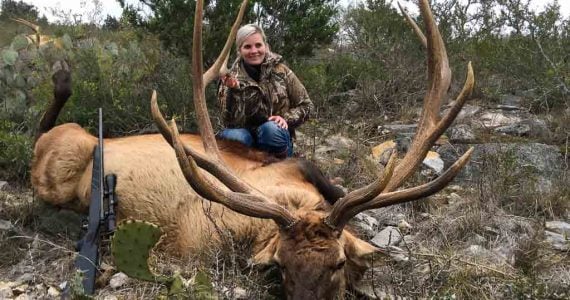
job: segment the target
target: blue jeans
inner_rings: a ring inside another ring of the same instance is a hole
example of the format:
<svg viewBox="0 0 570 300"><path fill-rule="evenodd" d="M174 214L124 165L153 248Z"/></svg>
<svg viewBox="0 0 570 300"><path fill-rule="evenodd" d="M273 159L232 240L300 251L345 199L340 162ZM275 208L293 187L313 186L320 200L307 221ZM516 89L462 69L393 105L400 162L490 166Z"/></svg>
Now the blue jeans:
<svg viewBox="0 0 570 300"><path fill-rule="evenodd" d="M293 144L288 130L280 127L274 121L267 121L256 129L254 133L249 130L244 128L228 128L221 131L218 135L219 138L230 140L237 141L249 147L254 147L266 152L278 155L285 155L289 157L293 155Z"/></svg>

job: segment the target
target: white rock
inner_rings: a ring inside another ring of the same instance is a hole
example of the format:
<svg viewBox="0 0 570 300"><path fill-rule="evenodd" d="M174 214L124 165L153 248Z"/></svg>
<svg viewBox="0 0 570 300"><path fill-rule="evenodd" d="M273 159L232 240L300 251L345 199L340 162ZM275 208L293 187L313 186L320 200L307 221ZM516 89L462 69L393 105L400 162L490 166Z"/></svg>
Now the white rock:
<svg viewBox="0 0 570 300"><path fill-rule="evenodd" d="M500 112L485 112L480 118L481 123L484 127L489 128L493 128L501 126L509 125L520 122L521 118L517 116L510 115L506 115Z"/></svg>
<svg viewBox="0 0 570 300"><path fill-rule="evenodd" d="M448 202L451 204L459 202L462 200L462 197L458 195L459 194L453 192L446 198L448 198Z"/></svg>
<svg viewBox="0 0 570 300"><path fill-rule="evenodd" d="M0 231L6 231L11 229L12 227L12 225L10 221L8 220L4 220L0 219Z"/></svg>
<svg viewBox="0 0 570 300"><path fill-rule="evenodd" d="M13 282L6 282L0 281L0 299L11 299L13 296L12 288L14 284Z"/></svg>
<svg viewBox="0 0 570 300"><path fill-rule="evenodd" d="M26 300L31 299L30 296L29 296L26 294L22 294L18 295L15 299L14 297L14 300Z"/></svg>
<svg viewBox="0 0 570 300"><path fill-rule="evenodd" d="M424 166L425 165L437 173L438 175L442 173L444 168L444 163L440 156L437 152L431 151L430 150L423 161Z"/></svg>
<svg viewBox="0 0 570 300"><path fill-rule="evenodd" d="M114 274L111 278L109 284L110 287L114 289L117 289L123 286L128 282L129 278L127 275L121 272Z"/></svg>
<svg viewBox="0 0 570 300"><path fill-rule="evenodd" d="M61 293L60 292L56 287L51 286L49 287L47 292L48 296L55 297L59 297Z"/></svg>
<svg viewBox="0 0 570 300"><path fill-rule="evenodd" d="M398 227L401 231L408 230L412 228L413 228L407 221L402 219L398 224Z"/></svg>
<svg viewBox="0 0 570 300"><path fill-rule="evenodd" d="M552 247L553 248L560 251L569 251L570 249L570 240L568 237L564 237L562 234L554 233L556 232L545 231L546 237L546 241L549 242Z"/></svg>
<svg viewBox="0 0 570 300"><path fill-rule="evenodd" d="M403 238L401 234L397 228L395 227L389 226L385 228L375 236L372 238L371 243L381 248L389 246L396 245L401 242L402 238Z"/></svg>
<svg viewBox="0 0 570 300"><path fill-rule="evenodd" d="M546 222L546 228L550 231L558 233L570 237L570 224L565 222L559 221L548 221L550 222Z"/></svg>

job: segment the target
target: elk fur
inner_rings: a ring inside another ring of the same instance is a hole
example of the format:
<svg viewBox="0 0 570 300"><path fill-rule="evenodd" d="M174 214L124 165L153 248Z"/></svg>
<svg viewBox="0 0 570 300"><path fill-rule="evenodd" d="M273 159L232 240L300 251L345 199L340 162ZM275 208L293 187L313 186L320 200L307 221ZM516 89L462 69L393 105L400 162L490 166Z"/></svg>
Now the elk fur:
<svg viewBox="0 0 570 300"><path fill-rule="evenodd" d="M272 222L240 215L221 205L204 200L196 194L184 179L173 150L161 135L151 134L104 140L105 173L115 173L118 179L116 191L119 200L118 219L142 219L159 225L168 236L165 242L167 251L187 255L196 252L217 239L212 220L224 221L218 225L231 229L237 239L246 239L258 236L263 240L262 231L274 227ZM92 165L92 155L97 139L76 123L67 123L55 127L40 136L35 145L32 167L32 184L41 199L54 205L85 211L89 207ZM258 159L245 157L228 148L224 150L221 145L224 162L240 177L287 208L294 210L313 210L323 205L324 198L314 184L305 179L306 174L297 160L289 160L266 165ZM198 135L184 134L181 140L203 153L202 141ZM205 209L211 215L206 217Z"/></svg>

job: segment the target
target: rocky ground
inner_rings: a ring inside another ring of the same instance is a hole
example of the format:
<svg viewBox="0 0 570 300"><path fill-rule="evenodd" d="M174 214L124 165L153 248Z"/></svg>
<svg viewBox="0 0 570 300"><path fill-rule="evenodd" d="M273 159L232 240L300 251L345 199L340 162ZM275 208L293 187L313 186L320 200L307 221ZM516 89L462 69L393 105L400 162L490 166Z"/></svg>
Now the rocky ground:
<svg viewBox="0 0 570 300"><path fill-rule="evenodd" d="M388 256L380 257L360 286L348 297L359 298L415 298L476 299L483 298L506 299L570 299L570 187L567 148L545 144L540 141L552 134L545 120L523 111L514 97L506 97L502 103L492 107L483 107L472 104L466 106L454 125L426 158L421 173L411 181L422 182L439 174L470 146L476 148L469 164L451 186L427 200L359 214L353 221L353 226L374 245L386 249ZM27 188L0 181L0 299L59 299L63 290L73 285L74 244L80 235L80 216L67 211L46 207ZM408 124L385 124L374 126L366 122L343 121L345 130L338 130L338 124L307 125L298 133L297 153L316 162L333 179L347 190L367 184L385 161L389 149L406 150L416 126ZM235 249L229 253L216 253L212 255L213 266L206 270L164 257L156 259L157 266L164 272L181 271L187 289L195 289L200 274L207 273L205 284L220 298L266 298L271 286L258 283L269 271L247 268L247 258ZM160 285L140 282L114 270L107 254L102 269L103 273L96 299L142 299L163 297L165 288Z"/></svg>

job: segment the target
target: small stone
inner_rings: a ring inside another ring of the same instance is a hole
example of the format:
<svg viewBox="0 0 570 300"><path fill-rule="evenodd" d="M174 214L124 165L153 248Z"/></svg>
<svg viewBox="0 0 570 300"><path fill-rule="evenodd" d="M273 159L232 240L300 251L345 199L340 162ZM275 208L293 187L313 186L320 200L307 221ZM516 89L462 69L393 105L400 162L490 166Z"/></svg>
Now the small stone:
<svg viewBox="0 0 570 300"><path fill-rule="evenodd" d="M52 297L56 297L56 298L60 296L61 293L60 292L56 287L51 286L49 287L47 292L48 296Z"/></svg>
<svg viewBox="0 0 570 300"><path fill-rule="evenodd" d="M40 293L43 294L45 293L46 287L43 283L41 283L36 285L35 284L34 289L35 291Z"/></svg>
<svg viewBox="0 0 570 300"><path fill-rule="evenodd" d="M8 220L4 220L0 219L0 231L7 231L11 229L12 229L12 225L10 221Z"/></svg>
<svg viewBox="0 0 570 300"><path fill-rule="evenodd" d="M463 187L462 187L458 185L449 185L446 189L456 192L459 192L464 190Z"/></svg>
<svg viewBox="0 0 570 300"><path fill-rule="evenodd" d="M385 164L387 163L391 153L392 153L392 150L396 148L396 144L394 141L390 140L382 143L372 148L372 157L373 157L375 161Z"/></svg>
<svg viewBox="0 0 570 300"><path fill-rule="evenodd" d="M379 247L384 247L396 245L400 243L403 237L396 227L389 226L385 228L375 236L372 238L371 243Z"/></svg>
<svg viewBox="0 0 570 300"><path fill-rule="evenodd" d="M399 227L400 231L406 231L413 228L412 227L406 220L401 220L398 224L398 229Z"/></svg>
<svg viewBox="0 0 570 300"><path fill-rule="evenodd" d="M559 221L548 221L550 222L546 222L546 228L550 231L554 232L570 237L570 224L565 222Z"/></svg>
<svg viewBox="0 0 570 300"><path fill-rule="evenodd" d="M561 234L555 233L556 232L545 231L546 237L546 241L551 245L553 249L561 251L569 251L570 249L570 239L569 239Z"/></svg>
<svg viewBox="0 0 570 300"><path fill-rule="evenodd" d="M248 294L246 290L240 287L235 287L233 290L233 295L235 299L248 299Z"/></svg>
<svg viewBox="0 0 570 300"><path fill-rule="evenodd" d="M440 156L437 152L431 151L429 151L422 163L432 170L437 174L441 174L443 171L444 167L444 163Z"/></svg>
<svg viewBox="0 0 570 300"><path fill-rule="evenodd" d="M129 278L127 275L121 272L112 276L109 283L109 286L114 289L117 289L123 286L128 282Z"/></svg>
<svg viewBox="0 0 570 300"><path fill-rule="evenodd" d="M448 202L451 204L459 202L462 200L462 197L457 194L453 192L454 193L451 193L448 197Z"/></svg>

